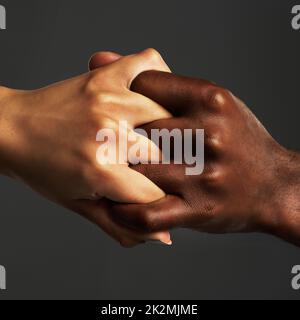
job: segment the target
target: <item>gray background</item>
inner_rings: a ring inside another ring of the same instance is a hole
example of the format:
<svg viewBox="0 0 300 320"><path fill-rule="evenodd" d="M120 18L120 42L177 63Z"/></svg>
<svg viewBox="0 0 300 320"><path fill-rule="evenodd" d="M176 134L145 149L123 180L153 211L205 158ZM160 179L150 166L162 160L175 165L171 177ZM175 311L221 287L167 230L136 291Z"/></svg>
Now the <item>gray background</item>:
<svg viewBox="0 0 300 320"><path fill-rule="evenodd" d="M176 73L207 78L228 87L246 102L276 138L287 147L299 149L299 67L300 33L291 29L291 7L298 2L283 0L161 0L143 1L139 0L89 1L46 0L8 1L0 0L7 9L8 31L0 31L0 83L15 88L32 89L85 72L89 56L97 50L113 50L126 54L152 46L159 50ZM0 263L7 268L7 292L0 292L0 299L16 298L21 299L202 299L256 298L261 299L284 298L300 299L300 292L292 291L290 283L292 266L300 263L300 250L273 237L262 235L211 236L188 231L175 231L173 248L151 245L129 250L122 249L100 230L80 217L46 201L33 193L24 186L0 177Z"/></svg>

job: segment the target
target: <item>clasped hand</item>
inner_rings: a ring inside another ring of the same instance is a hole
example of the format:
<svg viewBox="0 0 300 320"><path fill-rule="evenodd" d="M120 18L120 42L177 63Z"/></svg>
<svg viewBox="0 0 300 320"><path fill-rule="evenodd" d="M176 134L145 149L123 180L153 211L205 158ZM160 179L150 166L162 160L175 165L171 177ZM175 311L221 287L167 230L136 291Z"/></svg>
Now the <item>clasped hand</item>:
<svg viewBox="0 0 300 320"><path fill-rule="evenodd" d="M22 181L47 198L82 215L95 223L124 246L129 247L150 240L158 240L166 244L172 244L169 230L180 227L212 233L247 232L264 232L274 234L300 246L300 204L299 200L300 180L300 157L298 153L286 149L277 143L241 100L229 91L209 81L173 75L158 52L151 48L140 53L125 57L114 53L104 52L95 54L90 61L90 73L35 91L24 91L0 88L1 147L0 162L1 173ZM103 165L96 160L97 147L96 134L103 128L111 129L119 136L119 121L125 120L129 125L128 131L143 145L161 157L159 146L136 132L134 128L142 128L148 133L153 129L167 130L205 129L204 147L205 161L202 175L186 175L186 164L179 164L174 161L167 165L161 163L132 165L128 163Z"/></svg>

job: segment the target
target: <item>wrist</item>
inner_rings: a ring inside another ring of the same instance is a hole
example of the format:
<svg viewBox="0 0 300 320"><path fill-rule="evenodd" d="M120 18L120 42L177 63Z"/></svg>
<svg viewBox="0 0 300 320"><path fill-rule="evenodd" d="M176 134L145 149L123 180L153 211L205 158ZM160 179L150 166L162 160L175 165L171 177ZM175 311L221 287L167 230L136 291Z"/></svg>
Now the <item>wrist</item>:
<svg viewBox="0 0 300 320"><path fill-rule="evenodd" d="M300 154L292 151L286 151L284 157L280 157L281 159L279 166L275 170L274 174L276 178L276 181L272 187L273 191L273 197L271 197L271 203L266 210L266 218L265 228L267 232L293 243L299 246L300 244Z"/></svg>

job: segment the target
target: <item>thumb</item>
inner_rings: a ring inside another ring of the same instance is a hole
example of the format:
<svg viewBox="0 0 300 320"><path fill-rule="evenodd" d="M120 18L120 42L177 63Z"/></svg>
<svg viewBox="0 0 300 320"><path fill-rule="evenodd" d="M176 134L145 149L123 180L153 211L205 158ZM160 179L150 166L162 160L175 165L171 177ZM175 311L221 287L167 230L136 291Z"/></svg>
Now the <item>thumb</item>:
<svg viewBox="0 0 300 320"><path fill-rule="evenodd" d="M90 58L89 63L89 70L91 71L104 66L107 65L108 65L122 58L122 56L116 53L112 52L106 52L102 51L104 52L98 52L96 53Z"/></svg>

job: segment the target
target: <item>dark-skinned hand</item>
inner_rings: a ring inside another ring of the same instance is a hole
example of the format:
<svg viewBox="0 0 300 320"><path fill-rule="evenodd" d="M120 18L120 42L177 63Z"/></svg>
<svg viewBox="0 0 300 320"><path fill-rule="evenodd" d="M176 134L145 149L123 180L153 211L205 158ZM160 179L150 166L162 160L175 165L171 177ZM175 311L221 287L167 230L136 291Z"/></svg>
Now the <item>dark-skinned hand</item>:
<svg viewBox="0 0 300 320"><path fill-rule="evenodd" d="M300 183L300 154L287 150L275 141L244 103L227 90L209 81L189 78L161 72L149 71L138 76L130 89L145 96L164 106L174 117L170 119L155 121L143 127L150 134L150 129L205 129L205 167L202 175L192 176L186 175L186 165L165 164L153 165L139 165L132 167L146 176L166 192L167 196L161 200L148 204L120 204L111 202L107 208L117 222L135 230L150 232L181 227L212 233L247 232L266 232L274 234L300 246L300 203L299 199Z"/></svg>

